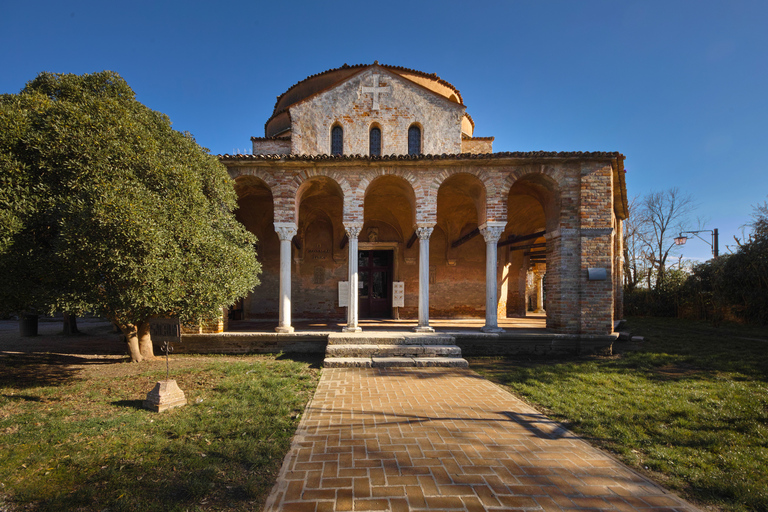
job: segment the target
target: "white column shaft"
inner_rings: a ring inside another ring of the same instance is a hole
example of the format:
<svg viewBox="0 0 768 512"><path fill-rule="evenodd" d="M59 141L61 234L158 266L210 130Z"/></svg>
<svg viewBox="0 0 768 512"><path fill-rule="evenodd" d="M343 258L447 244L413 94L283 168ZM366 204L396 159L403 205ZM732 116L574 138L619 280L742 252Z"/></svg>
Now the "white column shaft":
<svg viewBox="0 0 768 512"><path fill-rule="evenodd" d="M292 240L296 233L296 226L292 223L275 223L275 229L280 239L280 248L279 299L279 321L275 332L288 333L295 331L291 325L291 248Z"/></svg>
<svg viewBox="0 0 768 512"><path fill-rule="evenodd" d="M361 331L358 324L359 306L359 302L358 298L359 290L358 284L359 280L358 263L358 237L362 226L348 226L346 229L348 240L349 251L348 256L348 282L349 286L347 326L342 330L346 332L357 332Z"/></svg>
<svg viewBox="0 0 768 512"><path fill-rule="evenodd" d="M484 332L504 332L498 326L498 315L497 270L497 243L504 229L505 223L489 222L481 226L480 230L486 242L486 324L481 330Z"/></svg>
<svg viewBox="0 0 768 512"><path fill-rule="evenodd" d="M496 277L497 275L497 241L486 242L486 328L498 328L497 309L498 301Z"/></svg>
<svg viewBox="0 0 768 512"><path fill-rule="evenodd" d="M419 292L418 311L419 321L418 326L415 330L419 332L432 332L435 330L429 326L429 238L433 230L433 227L423 227L416 230L419 240Z"/></svg>

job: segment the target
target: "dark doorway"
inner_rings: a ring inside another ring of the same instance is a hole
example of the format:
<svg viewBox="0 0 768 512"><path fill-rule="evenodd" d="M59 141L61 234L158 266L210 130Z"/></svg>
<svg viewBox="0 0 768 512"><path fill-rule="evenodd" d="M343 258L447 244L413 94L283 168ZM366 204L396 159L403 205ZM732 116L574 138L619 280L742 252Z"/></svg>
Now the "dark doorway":
<svg viewBox="0 0 768 512"><path fill-rule="evenodd" d="M368 318L392 318L392 299L391 295L393 275L393 250L360 250L358 256L359 286L359 317L363 319Z"/></svg>

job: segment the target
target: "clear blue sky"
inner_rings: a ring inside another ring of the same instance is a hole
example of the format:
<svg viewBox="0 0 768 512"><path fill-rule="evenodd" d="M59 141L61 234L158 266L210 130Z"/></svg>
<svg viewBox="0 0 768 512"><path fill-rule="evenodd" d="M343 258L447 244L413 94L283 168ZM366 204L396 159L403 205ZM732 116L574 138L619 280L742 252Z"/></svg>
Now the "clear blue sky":
<svg viewBox="0 0 768 512"><path fill-rule="evenodd" d="M176 129L193 133L199 143L218 155L249 147L251 136L261 136L277 95L307 76L345 64L380 62L433 72L458 87L480 136L495 136L494 151L619 151L625 154L629 197L676 186L694 195L706 228L720 228L722 252L750 219L751 207L768 196L768 2L764 0L602 0L434 1L194 1L0 1L0 93L15 93L40 72L82 73L113 69L125 78L145 105L169 115ZM711 250L701 241L688 241L683 255L706 260Z"/></svg>

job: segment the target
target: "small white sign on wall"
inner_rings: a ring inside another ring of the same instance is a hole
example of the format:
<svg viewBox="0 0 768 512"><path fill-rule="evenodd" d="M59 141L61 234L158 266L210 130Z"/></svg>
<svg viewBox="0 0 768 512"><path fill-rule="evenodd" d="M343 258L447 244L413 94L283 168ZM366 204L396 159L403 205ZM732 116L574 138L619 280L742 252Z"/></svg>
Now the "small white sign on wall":
<svg viewBox="0 0 768 512"><path fill-rule="evenodd" d="M404 307L404 282L393 282L393 296L392 294L393 299L392 306L395 307Z"/></svg>
<svg viewBox="0 0 768 512"><path fill-rule="evenodd" d="M339 307L348 307L349 291L349 285L348 281L339 281L338 284L338 301Z"/></svg>

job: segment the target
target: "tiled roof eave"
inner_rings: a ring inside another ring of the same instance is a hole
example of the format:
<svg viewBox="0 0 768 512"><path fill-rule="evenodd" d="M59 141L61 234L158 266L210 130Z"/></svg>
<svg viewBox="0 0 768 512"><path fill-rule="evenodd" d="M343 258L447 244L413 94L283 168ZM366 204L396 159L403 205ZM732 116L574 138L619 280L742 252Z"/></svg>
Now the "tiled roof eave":
<svg viewBox="0 0 768 512"><path fill-rule="evenodd" d="M620 159L623 163L624 155L619 152L607 152L603 151L587 152L582 151L570 152L533 151L529 152L504 152L476 154L472 153L445 154L435 155L385 155L381 156L355 155L317 155L291 154L217 155L221 162L253 162L257 161L274 162L282 161L287 162L318 162L323 161L332 162L355 161L364 162L427 161L437 161L502 160L506 159L519 160L540 160L544 159L561 160L609 160Z"/></svg>
<svg viewBox="0 0 768 512"><path fill-rule="evenodd" d="M292 137L286 136L264 137L260 137L252 136L250 141L290 141Z"/></svg>

